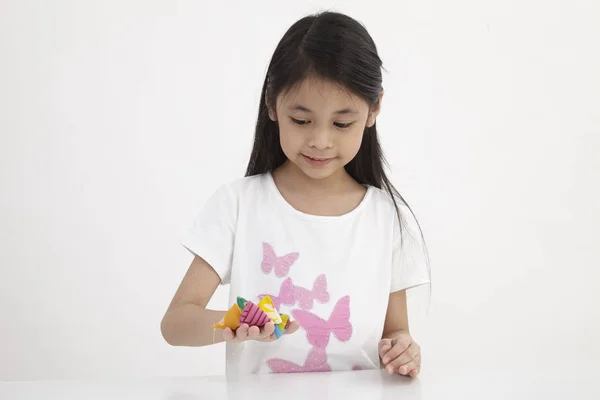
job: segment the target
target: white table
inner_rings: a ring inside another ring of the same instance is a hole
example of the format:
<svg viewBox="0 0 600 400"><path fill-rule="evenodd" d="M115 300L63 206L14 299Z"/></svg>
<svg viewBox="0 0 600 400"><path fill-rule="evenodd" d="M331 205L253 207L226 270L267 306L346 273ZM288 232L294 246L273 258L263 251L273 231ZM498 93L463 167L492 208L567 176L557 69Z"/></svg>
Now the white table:
<svg viewBox="0 0 600 400"><path fill-rule="evenodd" d="M183 400L222 399L236 400L245 399L317 400L330 398L337 399L367 399L371 400L388 399L434 400L441 399L538 399L542 400L565 399L600 399L600 364L587 366L577 371L539 370L442 370L424 371L418 379L411 379L398 376L389 376L382 371L360 371L329 373L289 374L252 376L234 378L221 376L188 378L133 379L106 381L56 381L0 382L0 400L41 399L84 400L105 399ZM281 396L268 395L267 391L274 388L285 388L286 395Z"/></svg>

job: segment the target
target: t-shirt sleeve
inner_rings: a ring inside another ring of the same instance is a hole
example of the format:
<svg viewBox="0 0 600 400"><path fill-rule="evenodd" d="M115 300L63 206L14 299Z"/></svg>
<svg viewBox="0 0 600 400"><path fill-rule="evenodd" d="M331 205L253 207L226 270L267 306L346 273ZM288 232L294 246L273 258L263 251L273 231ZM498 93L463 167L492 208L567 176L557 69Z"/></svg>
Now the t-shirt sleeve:
<svg viewBox="0 0 600 400"><path fill-rule="evenodd" d="M390 293L412 288L430 283L430 277L427 253L417 221L409 209L405 206L399 204L402 225L401 227L395 212L394 215L394 231L392 261L392 275Z"/></svg>
<svg viewBox="0 0 600 400"><path fill-rule="evenodd" d="M232 189L228 184L218 189L208 200L194 221L183 241L182 245L193 254L202 258L214 269L221 279L222 286L230 282L237 218L237 201Z"/></svg>

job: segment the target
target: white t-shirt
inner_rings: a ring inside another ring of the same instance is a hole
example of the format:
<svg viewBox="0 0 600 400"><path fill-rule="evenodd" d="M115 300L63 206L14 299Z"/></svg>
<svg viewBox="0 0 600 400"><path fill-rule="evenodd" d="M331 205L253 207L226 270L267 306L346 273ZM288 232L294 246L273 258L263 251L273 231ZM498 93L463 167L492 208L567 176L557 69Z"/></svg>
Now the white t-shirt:
<svg viewBox="0 0 600 400"><path fill-rule="evenodd" d="M274 301L277 309L300 323L301 328L296 332L269 343L250 341L235 344L227 343L227 374L346 370L379 368L378 343L382 335L390 293L429 283L429 276L424 252L415 220L407 207L399 204L404 226L401 241L400 226L392 199L385 191L370 186L359 206L343 216L318 216L306 214L295 209L280 194L271 173L240 179L223 186L211 197L194 223L183 245L210 264L221 278L223 284L230 284L230 306L239 295L257 304L262 295L269 295Z"/></svg>

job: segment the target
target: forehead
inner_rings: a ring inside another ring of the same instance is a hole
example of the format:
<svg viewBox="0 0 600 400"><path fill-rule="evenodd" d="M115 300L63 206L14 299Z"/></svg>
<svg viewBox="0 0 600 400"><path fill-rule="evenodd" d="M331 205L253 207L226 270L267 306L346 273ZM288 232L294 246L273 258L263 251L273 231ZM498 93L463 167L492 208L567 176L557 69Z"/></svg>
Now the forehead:
<svg viewBox="0 0 600 400"><path fill-rule="evenodd" d="M318 77L309 77L295 85L278 97L278 102L280 106L287 107L302 106L316 112L329 112L332 110L337 110L349 108L357 112L361 113L368 110L368 105L363 99L357 96L342 86L334 82Z"/></svg>

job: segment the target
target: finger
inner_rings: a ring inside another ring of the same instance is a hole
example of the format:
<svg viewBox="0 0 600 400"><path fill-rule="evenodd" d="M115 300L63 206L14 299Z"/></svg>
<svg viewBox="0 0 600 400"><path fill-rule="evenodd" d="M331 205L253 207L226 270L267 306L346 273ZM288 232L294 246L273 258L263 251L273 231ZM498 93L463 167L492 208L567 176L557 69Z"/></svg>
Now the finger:
<svg viewBox="0 0 600 400"><path fill-rule="evenodd" d="M384 357L387 353L392 347L392 343L391 339L381 339L378 345L378 349L379 355L382 359L382 361Z"/></svg>
<svg viewBox="0 0 600 400"><path fill-rule="evenodd" d="M401 367L413 361L418 354L416 346L411 345L401 354L396 358L389 362L386 367L387 368L391 369L392 372L398 371L400 367Z"/></svg>
<svg viewBox="0 0 600 400"><path fill-rule="evenodd" d="M419 353L415 359L417 364L416 368L412 369L409 374L411 377L415 377L420 373L421 365L421 353Z"/></svg>
<svg viewBox="0 0 600 400"><path fill-rule="evenodd" d="M247 324L242 324L237 328L235 332L236 336L236 340L242 341L247 339L248 335L248 331L249 327Z"/></svg>
<svg viewBox="0 0 600 400"><path fill-rule="evenodd" d="M228 327L226 327L223 331L222 335L225 341L232 341L235 337L235 333Z"/></svg>
<svg viewBox="0 0 600 400"><path fill-rule="evenodd" d="M275 327L273 322L269 322L260 330L261 332L260 333L261 337L267 337L271 336L274 332L275 331Z"/></svg>
<svg viewBox="0 0 600 400"><path fill-rule="evenodd" d="M248 330L248 339L252 339L254 340L262 338L261 331L261 329L257 326L250 326Z"/></svg>
<svg viewBox="0 0 600 400"><path fill-rule="evenodd" d="M295 332L300 328L300 324L296 321L291 321L288 327L284 333L285 334L291 334Z"/></svg>
<svg viewBox="0 0 600 400"><path fill-rule="evenodd" d="M398 373L402 375L408 375L417 368L418 368L418 357L415 357L414 359L404 365L403 365L398 368Z"/></svg>
<svg viewBox="0 0 600 400"><path fill-rule="evenodd" d="M273 334L270 335L265 337L260 341L267 342L272 342L276 340L277 339L275 335Z"/></svg>
<svg viewBox="0 0 600 400"><path fill-rule="evenodd" d="M403 353L411 346L410 339L401 339L396 341L393 346L382 358L383 363L387 365L391 361L399 357Z"/></svg>

